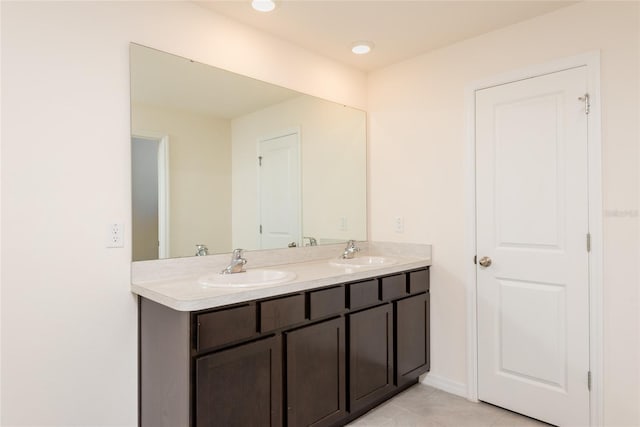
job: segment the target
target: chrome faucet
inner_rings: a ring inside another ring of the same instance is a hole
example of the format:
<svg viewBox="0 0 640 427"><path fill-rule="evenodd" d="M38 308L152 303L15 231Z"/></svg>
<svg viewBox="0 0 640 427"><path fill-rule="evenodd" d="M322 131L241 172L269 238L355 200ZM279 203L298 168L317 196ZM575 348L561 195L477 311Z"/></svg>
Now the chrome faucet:
<svg viewBox="0 0 640 427"><path fill-rule="evenodd" d="M349 240L345 249L342 255L341 256L342 259L350 259L354 258L355 254L360 251L360 248L356 246L355 240Z"/></svg>
<svg viewBox="0 0 640 427"><path fill-rule="evenodd" d="M204 244L196 244L196 256L204 256L208 255L208 247Z"/></svg>
<svg viewBox="0 0 640 427"><path fill-rule="evenodd" d="M235 249L232 254L231 260L228 266L223 269L220 274L232 274L244 272L244 266L248 261L242 257L243 249Z"/></svg>

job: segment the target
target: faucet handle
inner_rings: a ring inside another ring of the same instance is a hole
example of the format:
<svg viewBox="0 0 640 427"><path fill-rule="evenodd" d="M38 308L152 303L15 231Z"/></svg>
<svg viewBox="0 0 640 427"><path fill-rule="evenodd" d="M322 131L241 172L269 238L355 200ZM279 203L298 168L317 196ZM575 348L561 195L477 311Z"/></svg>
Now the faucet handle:
<svg viewBox="0 0 640 427"><path fill-rule="evenodd" d="M241 259L244 251L244 249L234 249L232 253L232 259Z"/></svg>
<svg viewBox="0 0 640 427"><path fill-rule="evenodd" d="M204 244L196 244L196 256L203 256L208 255L208 247Z"/></svg>
<svg viewBox="0 0 640 427"><path fill-rule="evenodd" d="M347 247L348 249L352 249L357 251L361 250L356 246L356 241L354 240L349 240L347 243Z"/></svg>

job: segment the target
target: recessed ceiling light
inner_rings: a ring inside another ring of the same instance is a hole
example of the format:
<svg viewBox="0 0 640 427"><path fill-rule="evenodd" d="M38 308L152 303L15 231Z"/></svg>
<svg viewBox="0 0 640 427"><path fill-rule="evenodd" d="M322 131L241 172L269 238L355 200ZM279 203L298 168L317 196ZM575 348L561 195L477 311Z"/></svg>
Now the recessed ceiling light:
<svg viewBox="0 0 640 427"><path fill-rule="evenodd" d="M252 0L252 7L256 10L262 12L268 12L274 10L276 5L274 1L270 0Z"/></svg>
<svg viewBox="0 0 640 427"><path fill-rule="evenodd" d="M359 41L352 44L352 52L359 55L366 54L370 52L373 48L373 43L368 41Z"/></svg>

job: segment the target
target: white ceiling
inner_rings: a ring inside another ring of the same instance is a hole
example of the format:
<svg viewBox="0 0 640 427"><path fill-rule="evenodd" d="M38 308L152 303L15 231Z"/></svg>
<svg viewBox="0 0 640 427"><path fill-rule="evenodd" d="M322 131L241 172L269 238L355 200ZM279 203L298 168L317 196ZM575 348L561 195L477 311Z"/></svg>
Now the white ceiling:
<svg viewBox="0 0 640 427"><path fill-rule="evenodd" d="M276 0L277 6L273 12L265 13L254 11L250 5L250 0L216 1L195 1L202 7L268 33L322 55L364 71L375 70L435 49L534 17L576 3L576 1L543 0L461 1L454 0L444 1L419 0L409 1L394 0L380 1L358 0L349 1L333 0L316 1L304 0ZM359 40L369 40L375 44L375 49L369 55L354 55L350 50L352 43Z"/></svg>

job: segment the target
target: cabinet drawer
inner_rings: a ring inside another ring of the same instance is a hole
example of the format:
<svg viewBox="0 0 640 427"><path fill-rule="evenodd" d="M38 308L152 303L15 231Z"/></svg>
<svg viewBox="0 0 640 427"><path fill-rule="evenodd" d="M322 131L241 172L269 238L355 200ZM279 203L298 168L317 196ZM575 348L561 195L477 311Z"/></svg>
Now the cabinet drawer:
<svg viewBox="0 0 640 427"><path fill-rule="evenodd" d="M311 320L313 320L334 314L338 314L343 312L345 308L345 292L343 286L337 287L310 292L309 297L309 303L310 311L309 316Z"/></svg>
<svg viewBox="0 0 640 427"><path fill-rule="evenodd" d="M378 280L374 279L366 282L355 283L348 285L349 293L349 308L353 309L373 304L379 301Z"/></svg>
<svg viewBox="0 0 640 427"><path fill-rule="evenodd" d="M257 334L256 310L255 304L231 308L224 310L197 315L197 327L196 350L198 351L219 346L228 343L252 337Z"/></svg>
<svg viewBox="0 0 640 427"><path fill-rule="evenodd" d="M428 291L429 289L429 274L428 270L422 270L420 271L414 271L409 274L409 292L412 294Z"/></svg>
<svg viewBox="0 0 640 427"><path fill-rule="evenodd" d="M406 274L400 274L396 275L382 278L381 290L382 300L387 301L392 299L399 298L406 295L407 291L406 286Z"/></svg>
<svg viewBox="0 0 640 427"><path fill-rule="evenodd" d="M260 304L260 331L264 332L282 328L305 321L305 300L304 295L300 294L262 302Z"/></svg>

